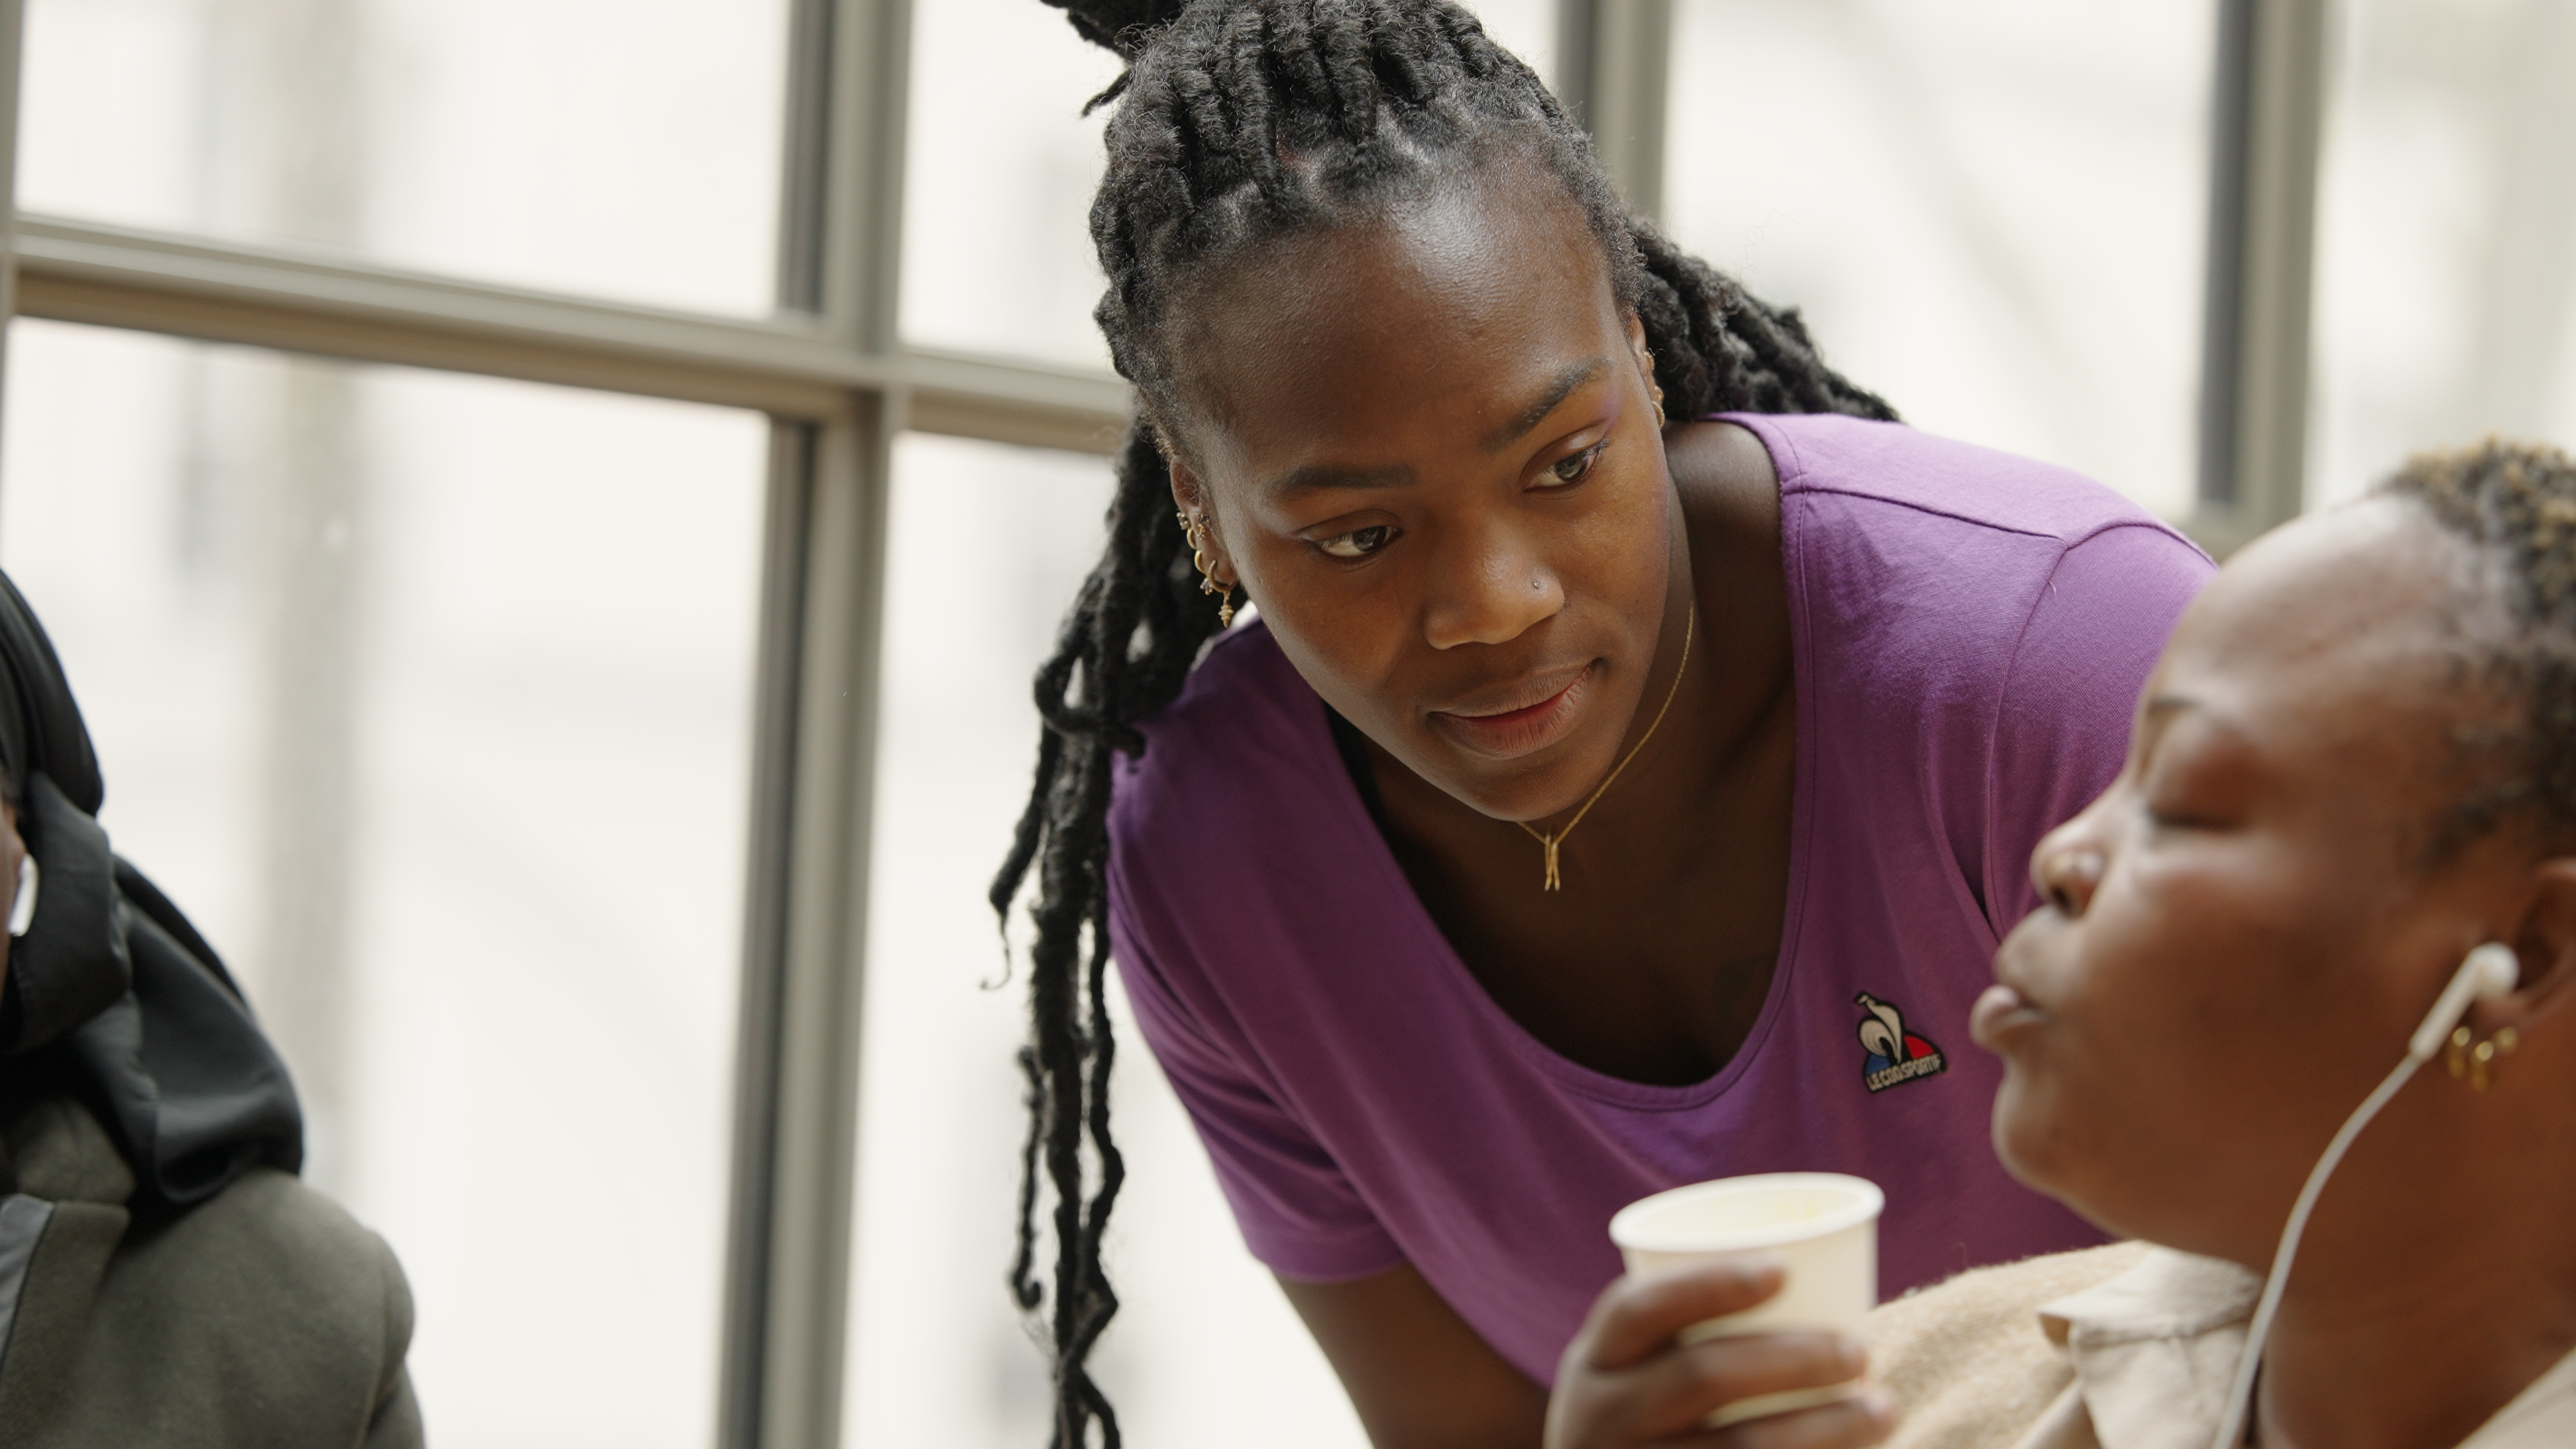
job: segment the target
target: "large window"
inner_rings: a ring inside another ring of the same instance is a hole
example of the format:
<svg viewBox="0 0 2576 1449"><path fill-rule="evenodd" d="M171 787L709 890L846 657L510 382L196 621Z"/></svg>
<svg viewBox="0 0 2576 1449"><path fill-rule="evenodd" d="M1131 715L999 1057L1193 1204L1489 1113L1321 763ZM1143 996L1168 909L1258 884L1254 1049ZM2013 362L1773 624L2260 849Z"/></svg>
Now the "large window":
<svg viewBox="0 0 2576 1449"><path fill-rule="evenodd" d="M414 1366L439 1442L483 1446L1032 1446L1044 1440L1045 1363L1009 1302L1022 1000L981 893L1019 808L1035 739L1027 679L1091 559L1128 400L1088 319L1101 284L1084 229L1103 123L1078 112L1116 68L1035 0L0 0L24 35L16 105L12 326L0 452L0 557L55 629L100 741L117 844L165 883L239 969L307 1096L314 1176L393 1240L421 1304ZM2075 465L2225 544L2439 441L2576 428L2576 129L2568 113L2576 8L2546 0L2228 0L2056 7L1986 0L1481 0L1490 28L1578 99L1620 181L1684 243L1806 315L1831 358L1925 427ZM1110 1252L1126 1308L1094 1360L1137 1445L1360 1443L1328 1368L1237 1237L1186 1122L1148 1057L1128 1051L1115 1088L1131 1173Z"/></svg>
<svg viewBox="0 0 2576 1449"><path fill-rule="evenodd" d="M746 413L511 382L339 364L34 322L14 337L0 559L48 621L92 725L111 791L101 822L229 956L294 1072L307 1117L308 1176L395 1243L413 1283L420 1321L412 1372L444 1441L484 1445L701 1444L714 1414L760 522L765 427Z"/></svg>

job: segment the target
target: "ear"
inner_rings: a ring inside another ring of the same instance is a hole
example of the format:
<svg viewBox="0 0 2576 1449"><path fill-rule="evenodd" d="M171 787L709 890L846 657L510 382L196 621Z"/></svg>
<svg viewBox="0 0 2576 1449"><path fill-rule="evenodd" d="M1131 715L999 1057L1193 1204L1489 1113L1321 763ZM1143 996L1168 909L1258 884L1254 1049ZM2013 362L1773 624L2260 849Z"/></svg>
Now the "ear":
<svg viewBox="0 0 2576 1449"><path fill-rule="evenodd" d="M2483 1025L2500 1025L2565 1008L2576 999L2576 857L2552 857L2530 868L2528 901L2510 939L2520 961L2521 975L2514 991L2476 1011Z"/></svg>
<svg viewBox="0 0 2576 1449"><path fill-rule="evenodd" d="M1655 374L1655 362L1648 345L1646 333L1641 318L1632 310L1625 313L1625 330L1632 353L1651 389L1659 398L1662 390Z"/></svg>
<svg viewBox="0 0 2576 1449"><path fill-rule="evenodd" d="M1196 474L1176 452L1165 447L1163 456L1176 509L1184 513L1203 507L1204 494Z"/></svg>
<svg viewBox="0 0 2576 1449"><path fill-rule="evenodd" d="M1241 586L1240 576L1228 557L1209 497L1197 475L1177 452L1169 452L1164 456L1175 506L1181 517L1177 525L1187 530L1190 519L1197 519L1206 525L1203 573L1221 586Z"/></svg>

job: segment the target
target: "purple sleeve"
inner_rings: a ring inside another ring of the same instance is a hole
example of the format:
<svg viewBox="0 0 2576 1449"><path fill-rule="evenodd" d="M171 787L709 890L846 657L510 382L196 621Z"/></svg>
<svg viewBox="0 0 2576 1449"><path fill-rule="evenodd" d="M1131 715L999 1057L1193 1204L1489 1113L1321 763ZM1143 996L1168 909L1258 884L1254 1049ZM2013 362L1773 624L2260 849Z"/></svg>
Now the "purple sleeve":
<svg viewBox="0 0 2576 1449"><path fill-rule="evenodd" d="M1391 1269L1407 1259L1329 1153L1266 1086L1262 1075L1248 1069L1194 1018L1170 985L1113 891L1110 927L1113 955L1142 1034L1200 1136L1252 1256L1284 1278L1316 1282L1347 1281Z"/></svg>
<svg viewBox="0 0 2576 1449"><path fill-rule="evenodd" d="M2064 551L2028 617L2000 693L1990 764L1982 868L1988 917L1999 939L2039 903L2028 873L2030 856L2043 835L2084 808L2115 780L2125 758L2135 703L2177 619L2215 568L2199 550L2164 528L2141 522L2107 528Z"/></svg>

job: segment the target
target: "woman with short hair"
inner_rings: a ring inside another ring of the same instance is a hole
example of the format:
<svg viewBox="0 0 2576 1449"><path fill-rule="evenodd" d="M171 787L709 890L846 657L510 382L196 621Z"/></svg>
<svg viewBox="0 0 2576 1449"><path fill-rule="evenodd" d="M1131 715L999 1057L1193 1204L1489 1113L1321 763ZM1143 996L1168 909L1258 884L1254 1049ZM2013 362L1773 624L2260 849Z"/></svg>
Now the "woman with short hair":
<svg viewBox="0 0 2576 1449"><path fill-rule="evenodd" d="M2558 1449L2576 1437L2576 972L2576 460L2551 448L2495 444L2414 461L2365 501L2280 528L2235 557L2186 614L2140 701L2131 758L2113 788L2043 842L2032 864L2047 901L2004 944L1975 1032L2006 1064L1993 1135L2009 1169L2132 1243L1978 1273L1879 1311L1871 1352L1905 1412L1899 1443L2064 1449L2213 1444L2225 1421L2250 1318L2303 1184L2348 1119L2364 1123L2313 1203L2260 1352L2242 1444L2371 1449ZM2468 954L2492 942L2509 963L2417 1075L2391 1075ZM2375 1117L2354 1114L2387 1081L2400 1083Z"/></svg>

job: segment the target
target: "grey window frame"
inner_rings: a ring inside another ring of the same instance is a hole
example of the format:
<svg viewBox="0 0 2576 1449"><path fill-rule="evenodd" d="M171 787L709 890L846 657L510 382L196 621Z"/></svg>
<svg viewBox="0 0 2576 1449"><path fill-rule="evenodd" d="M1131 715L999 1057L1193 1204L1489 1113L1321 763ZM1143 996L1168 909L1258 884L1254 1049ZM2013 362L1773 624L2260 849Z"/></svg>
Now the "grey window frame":
<svg viewBox="0 0 2576 1449"><path fill-rule="evenodd" d="M771 418L718 1443L724 1449L830 1449L840 1438L887 500L893 438L905 430L1102 454L1115 450L1130 413L1129 389L1109 374L908 346L897 335L911 0L792 0L777 313L737 320L510 287L14 211L23 0L0 1L0 318L19 314L360 362L396 364L755 409ZM2308 294L2326 0L2221 0L2198 536L2222 549L2298 511L2307 408ZM1561 0L1559 90L1598 130L1604 162L1644 212L1659 209L1664 162L1666 63L1674 0Z"/></svg>

